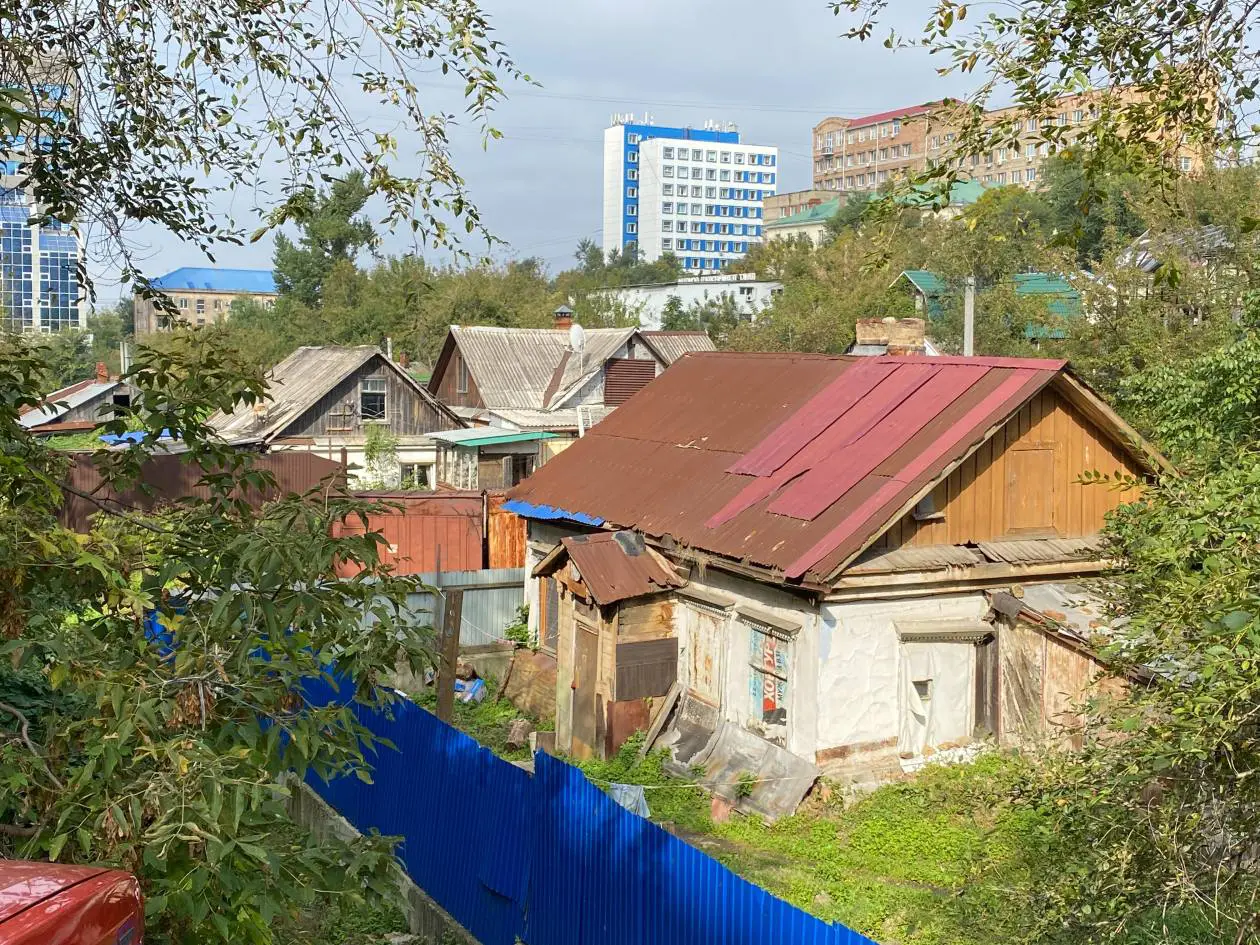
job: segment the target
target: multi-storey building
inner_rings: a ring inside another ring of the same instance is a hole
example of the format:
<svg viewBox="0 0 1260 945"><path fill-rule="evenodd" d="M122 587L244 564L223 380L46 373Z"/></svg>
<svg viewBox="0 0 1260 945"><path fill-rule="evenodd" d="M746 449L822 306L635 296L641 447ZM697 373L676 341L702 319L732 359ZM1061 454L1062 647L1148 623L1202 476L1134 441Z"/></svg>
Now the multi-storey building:
<svg viewBox="0 0 1260 945"><path fill-rule="evenodd" d="M269 270L227 269L204 267L183 267L151 281L151 286L169 298L178 312L178 320L194 325L203 325L227 318L233 302L239 299L253 300L269 308L278 296L273 272ZM146 334L168 327L165 315L153 301L137 294L135 298L135 321L137 334Z"/></svg>
<svg viewBox="0 0 1260 945"><path fill-rule="evenodd" d="M809 210L835 198L834 194L826 191L812 189L808 190L783 192L763 198L764 225L769 226L777 221Z"/></svg>
<svg viewBox="0 0 1260 945"><path fill-rule="evenodd" d="M931 168L940 162L955 161L966 176L987 185L1037 186L1043 175L1043 167L1052 150L1047 129L1053 126L1070 129L1058 136L1060 140L1073 141L1072 127L1086 124L1096 110L1101 91L1059 97L1044 116L1028 116L1015 106L986 112L985 121L1010 124L1012 142L982 154L958 155L955 151L958 102L945 100L854 119L828 117L813 128L813 178L815 190L872 192L889 180ZM1202 157L1173 139L1170 146L1181 172L1194 172L1202 166Z"/></svg>
<svg viewBox="0 0 1260 945"><path fill-rule="evenodd" d="M77 233L71 226L46 218L45 210L36 205L25 168L24 144L18 143L0 154L0 322L15 330L49 332L70 328L83 328L86 324L86 296L80 284L81 244ZM65 89L50 83L42 91L46 98L39 106L45 114L56 116Z"/></svg>
<svg viewBox="0 0 1260 945"><path fill-rule="evenodd" d="M603 249L636 253L641 260L652 261L669 252L678 257L687 273L718 272L763 239L763 198L776 192L778 181L778 148L741 143L735 126L710 123L701 129L661 127L620 115L604 134Z"/></svg>

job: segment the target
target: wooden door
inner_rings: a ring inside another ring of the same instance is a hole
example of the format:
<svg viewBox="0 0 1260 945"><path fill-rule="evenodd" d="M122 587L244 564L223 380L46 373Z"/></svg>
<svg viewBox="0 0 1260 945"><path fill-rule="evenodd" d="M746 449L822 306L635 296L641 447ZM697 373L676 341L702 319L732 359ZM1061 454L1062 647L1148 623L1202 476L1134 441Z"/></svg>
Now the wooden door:
<svg viewBox="0 0 1260 945"><path fill-rule="evenodd" d="M723 637L722 631L727 619L726 613L689 605L687 666L689 690L696 696L713 705L721 704L721 660Z"/></svg>
<svg viewBox="0 0 1260 945"><path fill-rule="evenodd" d="M572 753L575 758L583 759L592 757L597 741L596 691L598 671L599 637L597 631L580 621L576 621L575 638L572 722Z"/></svg>
<svg viewBox="0 0 1260 945"><path fill-rule="evenodd" d="M1051 536L1055 534L1053 516L1055 487L1054 476L1054 449L1016 449L1008 451L1005 458L1006 474L1006 495L1005 500L1006 534L1016 537Z"/></svg>

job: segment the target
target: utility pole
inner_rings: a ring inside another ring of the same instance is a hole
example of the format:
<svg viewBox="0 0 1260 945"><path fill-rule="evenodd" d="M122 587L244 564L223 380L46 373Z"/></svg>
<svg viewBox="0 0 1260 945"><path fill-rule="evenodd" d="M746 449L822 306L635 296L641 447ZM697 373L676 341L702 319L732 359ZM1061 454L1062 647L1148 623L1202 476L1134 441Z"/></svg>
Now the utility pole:
<svg viewBox="0 0 1260 945"><path fill-rule="evenodd" d="M972 357L975 353L975 288L976 282L974 276L968 276L965 281L963 355Z"/></svg>

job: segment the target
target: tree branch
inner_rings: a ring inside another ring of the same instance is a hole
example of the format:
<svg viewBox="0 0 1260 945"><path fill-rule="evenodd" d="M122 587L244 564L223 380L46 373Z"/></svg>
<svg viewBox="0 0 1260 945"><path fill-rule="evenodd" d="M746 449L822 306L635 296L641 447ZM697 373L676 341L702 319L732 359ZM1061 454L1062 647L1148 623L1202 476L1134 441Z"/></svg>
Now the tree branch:
<svg viewBox="0 0 1260 945"><path fill-rule="evenodd" d="M20 724L20 738L32 755L39 759L49 777L59 791L65 791L65 786L53 772L42 754L36 747L29 737L29 730L30 724L27 718L19 709L5 702L0 702L0 710L7 712L19 720Z"/></svg>

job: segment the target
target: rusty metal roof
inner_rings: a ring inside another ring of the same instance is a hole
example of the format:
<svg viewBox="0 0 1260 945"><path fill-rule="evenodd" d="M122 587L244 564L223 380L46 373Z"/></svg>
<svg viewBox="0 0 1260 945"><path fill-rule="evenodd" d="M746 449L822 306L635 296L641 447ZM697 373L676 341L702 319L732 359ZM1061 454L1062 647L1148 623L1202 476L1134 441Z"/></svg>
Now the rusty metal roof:
<svg viewBox="0 0 1260 945"><path fill-rule="evenodd" d="M697 353L685 358L509 494L512 509L528 516L567 518L638 530L648 535L770 569L786 577L823 584L899 515L907 504L1063 370L1063 361L992 358L857 358L800 354Z"/></svg>
<svg viewBox="0 0 1260 945"><path fill-rule="evenodd" d="M535 566L534 575L552 574L567 557L599 605L608 605L622 600L657 593L686 584L658 554L646 546L641 535L630 531L618 531L568 537L562 539L560 546Z"/></svg>

